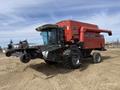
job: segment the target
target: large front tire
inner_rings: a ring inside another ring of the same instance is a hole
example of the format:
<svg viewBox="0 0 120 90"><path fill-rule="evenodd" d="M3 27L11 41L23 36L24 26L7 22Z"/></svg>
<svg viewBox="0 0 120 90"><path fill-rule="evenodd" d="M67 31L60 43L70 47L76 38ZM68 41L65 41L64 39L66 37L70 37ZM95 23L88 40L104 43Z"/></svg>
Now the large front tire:
<svg viewBox="0 0 120 90"><path fill-rule="evenodd" d="M70 60L71 58L70 63L71 68L76 69L80 67L81 65L81 60L79 59L81 59L79 55L75 55L71 56Z"/></svg>
<svg viewBox="0 0 120 90"><path fill-rule="evenodd" d="M64 63L65 67L72 69L76 69L80 67L81 65L81 53L78 47L76 46L71 47L73 48L68 49L68 50L65 57L65 62Z"/></svg>

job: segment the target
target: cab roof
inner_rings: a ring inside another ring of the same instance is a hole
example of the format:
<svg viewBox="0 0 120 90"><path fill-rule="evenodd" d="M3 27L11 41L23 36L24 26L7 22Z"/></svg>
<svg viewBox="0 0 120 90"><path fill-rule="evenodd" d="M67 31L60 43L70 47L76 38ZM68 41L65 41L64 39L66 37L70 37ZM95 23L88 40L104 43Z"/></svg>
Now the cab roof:
<svg viewBox="0 0 120 90"><path fill-rule="evenodd" d="M36 31L43 31L49 29L55 29L59 28L59 26L55 24L45 24L47 25L38 26L40 27L36 28Z"/></svg>

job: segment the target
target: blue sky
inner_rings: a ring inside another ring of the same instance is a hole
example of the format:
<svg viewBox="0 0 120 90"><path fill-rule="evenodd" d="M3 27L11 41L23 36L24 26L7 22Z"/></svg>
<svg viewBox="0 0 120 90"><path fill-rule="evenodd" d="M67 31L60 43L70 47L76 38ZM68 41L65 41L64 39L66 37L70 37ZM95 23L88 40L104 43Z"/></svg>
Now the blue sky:
<svg viewBox="0 0 120 90"><path fill-rule="evenodd" d="M11 39L15 41L13 42L19 42L17 41L26 39L30 41L29 42L37 43L41 43L42 41L40 36L38 32L35 31L35 28L40 25L48 23L53 23L66 19L71 19L85 22L98 24L100 28L103 28L108 29L113 31L113 36L111 37L106 36L107 41L112 41L118 39L120 39L120 30L119 32L120 24L120 0L0 0L0 45L4 46L8 45L7 44Z"/></svg>

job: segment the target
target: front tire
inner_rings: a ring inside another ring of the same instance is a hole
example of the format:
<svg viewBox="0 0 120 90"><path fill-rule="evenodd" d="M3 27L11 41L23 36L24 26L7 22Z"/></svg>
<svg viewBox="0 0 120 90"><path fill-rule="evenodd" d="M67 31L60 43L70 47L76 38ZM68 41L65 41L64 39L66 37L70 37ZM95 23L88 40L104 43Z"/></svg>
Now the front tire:
<svg viewBox="0 0 120 90"><path fill-rule="evenodd" d="M76 69L80 67L81 65L81 53L78 47L77 46L73 46L69 49L65 51L67 51L65 58L65 62L64 63L65 67L72 69Z"/></svg>
<svg viewBox="0 0 120 90"><path fill-rule="evenodd" d="M81 59L79 55L74 55L71 57L70 64L71 68L76 69L80 67L81 65L81 60L79 59Z"/></svg>

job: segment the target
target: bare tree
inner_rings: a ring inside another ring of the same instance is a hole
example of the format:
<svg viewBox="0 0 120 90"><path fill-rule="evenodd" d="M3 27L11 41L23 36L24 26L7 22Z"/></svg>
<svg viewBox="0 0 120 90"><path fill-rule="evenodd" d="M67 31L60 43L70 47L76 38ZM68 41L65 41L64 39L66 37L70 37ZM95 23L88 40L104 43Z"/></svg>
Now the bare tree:
<svg viewBox="0 0 120 90"><path fill-rule="evenodd" d="M118 38L117 41L117 47L120 47L120 43Z"/></svg>

